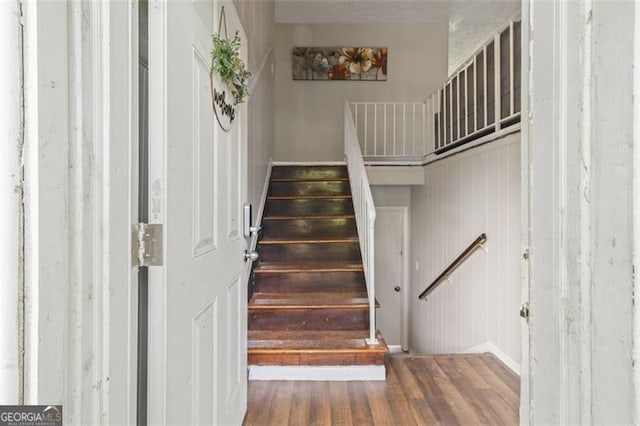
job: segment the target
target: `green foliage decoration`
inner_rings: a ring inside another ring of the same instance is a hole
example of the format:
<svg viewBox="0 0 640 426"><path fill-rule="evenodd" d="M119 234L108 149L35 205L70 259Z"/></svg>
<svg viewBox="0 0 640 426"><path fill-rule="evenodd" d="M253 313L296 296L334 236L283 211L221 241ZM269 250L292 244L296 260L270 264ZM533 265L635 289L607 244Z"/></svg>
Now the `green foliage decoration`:
<svg viewBox="0 0 640 426"><path fill-rule="evenodd" d="M226 84L234 96L235 104L239 104L245 101L248 94L248 82L251 77L251 73L247 70L244 62L241 58L239 52L241 44L239 33L237 31L233 39L222 37L218 34L212 34L213 44L213 49L211 52L212 61L211 66L211 72L216 72L220 77L222 82Z"/></svg>

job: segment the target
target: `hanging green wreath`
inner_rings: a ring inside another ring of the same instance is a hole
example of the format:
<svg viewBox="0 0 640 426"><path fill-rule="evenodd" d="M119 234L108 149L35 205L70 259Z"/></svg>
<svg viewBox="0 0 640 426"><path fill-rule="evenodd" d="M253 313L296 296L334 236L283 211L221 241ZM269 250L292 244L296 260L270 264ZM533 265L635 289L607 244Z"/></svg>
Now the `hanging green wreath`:
<svg viewBox="0 0 640 426"><path fill-rule="evenodd" d="M232 39L220 37L217 33L212 35L213 43L211 70L219 75L223 83L227 85L234 97L235 104L239 104L245 101L248 94L248 82L252 74L247 70L244 62L241 58L239 53L241 42L238 31Z"/></svg>

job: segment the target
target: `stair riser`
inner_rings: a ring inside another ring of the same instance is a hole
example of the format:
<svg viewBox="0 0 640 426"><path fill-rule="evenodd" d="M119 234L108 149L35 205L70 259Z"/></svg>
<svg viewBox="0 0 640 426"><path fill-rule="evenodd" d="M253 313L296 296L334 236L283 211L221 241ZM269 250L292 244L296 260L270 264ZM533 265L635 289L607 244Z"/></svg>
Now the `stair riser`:
<svg viewBox="0 0 640 426"><path fill-rule="evenodd" d="M270 196L329 196L350 195L350 187L348 181L320 181L316 182L271 182L269 193Z"/></svg>
<svg viewBox="0 0 640 426"><path fill-rule="evenodd" d="M265 212L265 217L274 216L283 216L287 217L296 216L323 216L354 215L352 199L324 199L322 200L267 200Z"/></svg>
<svg viewBox="0 0 640 426"><path fill-rule="evenodd" d="M250 354L248 358L248 365L287 365L291 366L304 365L318 365L327 366L331 365L335 366L346 365L384 365L384 353L334 353L312 354Z"/></svg>
<svg viewBox="0 0 640 426"><path fill-rule="evenodd" d="M265 262L269 262L286 261L284 262L329 261L360 262L361 260L359 245L356 241L348 243L319 243L309 244L305 243L283 244L260 244L259 251L261 259Z"/></svg>
<svg viewBox="0 0 640 426"><path fill-rule="evenodd" d="M363 272L326 272L324 273L287 273L255 274L255 292L320 292L324 291L335 292L358 291L364 290L366 286Z"/></svg>
<svg viewBox="0 0 640 426"><path fill-rule="evenodd" d="M351 218L339 218L335 219L297 219L273 221L264 221L262 233L265 239L273 238L284 239L311 239L322 238L326 239L335 238L352 238L357 237L357 231L355 219Z"/></svg>
<svg viewBox="0 0 640 426"><path fill-rule="evenodd" d="M272 170L271 179L307 179L311 180L316 179L324 179L347 178L348 174L346 166L315 166L311 167L307 166L275 166Z"/></svg>
<svg viewBox="0 0 640 426"><path fill-rule="evenodd" d="M367 329L369 325L369 309L340 309L328 308L326 309L297 309L293 310L275 309L266 309L254 310L250 309L249 316L249 330L356 330Z"/></svg>

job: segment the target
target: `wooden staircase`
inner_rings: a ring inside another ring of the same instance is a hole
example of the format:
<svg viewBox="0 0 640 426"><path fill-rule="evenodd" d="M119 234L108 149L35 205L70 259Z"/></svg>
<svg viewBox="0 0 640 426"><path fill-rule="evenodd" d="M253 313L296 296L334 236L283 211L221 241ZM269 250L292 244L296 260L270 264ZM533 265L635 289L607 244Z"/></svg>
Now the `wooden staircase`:
<svg viewBox="0 0 640 426"><path fill-rule="evenodd" d="M378 344L370 345L365 341L369 336L369 305L346 166L281 166L273 168L262 224L263 228L258 247L260 258L253 271L253 293L249 302L248 337L248 362L250 366L347 366L384 365L384 356L388 349L382 337L378 335Z"/></svg>

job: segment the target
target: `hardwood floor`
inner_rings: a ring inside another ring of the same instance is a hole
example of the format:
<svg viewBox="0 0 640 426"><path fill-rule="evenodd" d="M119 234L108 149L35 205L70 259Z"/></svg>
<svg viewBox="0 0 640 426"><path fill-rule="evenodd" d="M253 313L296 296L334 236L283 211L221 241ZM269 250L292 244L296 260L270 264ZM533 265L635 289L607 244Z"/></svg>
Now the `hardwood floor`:
<svg viewBox="0 0 640 426"><path fill-rule="evenodd" d="M425 356L391 355L386 357L387 373L387 382L293 382L277 381L265 382L249 381L248 408L244 425L424 425L428 424L467 425L490 424L517 424L519 420L519 377L491 354L475 355L443 355Z"/></svg>

